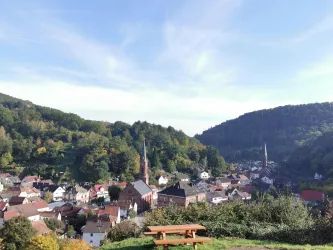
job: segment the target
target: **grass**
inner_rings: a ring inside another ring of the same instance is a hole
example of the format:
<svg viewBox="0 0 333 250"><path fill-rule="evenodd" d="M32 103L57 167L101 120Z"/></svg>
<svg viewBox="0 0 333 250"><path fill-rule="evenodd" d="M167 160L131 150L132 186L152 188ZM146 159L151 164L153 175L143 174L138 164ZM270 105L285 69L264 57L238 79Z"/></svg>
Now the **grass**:
<svg viewBox="0 0 333 250"><path fill-rule="evenodd" d="M333 250L333 246L327 246L293 245L274 242L267 241L251 240L242 239L234 238L223 238L219 239L213 239L213 241L202 245L198 245L198 250L214 250L231 249L235 247L265 247L275 249L280 249L287 250L291 249L308 250ZM147 237L143 238L139 238L135 239L133 238L118 242L110 243L105 245L100 248L100 250L151 250L155 249L158 250L162 250L162 247L154 248L153 238ZM193 249L193 246L188 246L177 245L168 247L171 250L188 250Z"/></svg>

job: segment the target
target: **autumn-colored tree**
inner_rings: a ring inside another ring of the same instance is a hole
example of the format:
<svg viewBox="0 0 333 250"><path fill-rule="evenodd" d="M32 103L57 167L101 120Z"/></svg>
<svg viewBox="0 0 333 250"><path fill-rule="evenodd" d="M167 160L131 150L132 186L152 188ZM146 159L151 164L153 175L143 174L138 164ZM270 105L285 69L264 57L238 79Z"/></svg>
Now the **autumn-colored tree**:
<svg viewBox="0 0 333 250"><path fill-rule="evenodd" d="M51 234L47 234L47 235L40 236L42 235L35 236L30 240L26 249L29 250L59 250L60 248L55 236Z"/></svg>
<svg viewBox="0 0 333 250"><path fill-rule="evenodd" d="M45 192L44 197L43 199L48 203L52 202L53 198L53 196L51 192Z"/></svg>
<svg viewBox="0 0 333 250"><path fill-rule="evenodd" d="M0 238L0 250L4 250L5 249L4 246L3 240L4 239Z"/></svg>
<svg viewBox="0 0 333 250"><path fill-rule="evenodd" d="M80 240L66 240L62 242L61 250L92 250L92 247L87 244L86 241Z"/></svg>

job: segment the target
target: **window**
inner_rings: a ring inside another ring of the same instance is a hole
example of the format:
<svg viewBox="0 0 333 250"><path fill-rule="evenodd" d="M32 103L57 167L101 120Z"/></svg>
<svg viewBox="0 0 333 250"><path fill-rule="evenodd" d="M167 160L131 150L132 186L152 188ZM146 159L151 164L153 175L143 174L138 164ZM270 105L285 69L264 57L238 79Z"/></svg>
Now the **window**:
<svg viewBox="0 0 333 250"><path fill-rule="evenodd" d="M91 233L90 235L92 238L93 234L93 233Z"/></svg>

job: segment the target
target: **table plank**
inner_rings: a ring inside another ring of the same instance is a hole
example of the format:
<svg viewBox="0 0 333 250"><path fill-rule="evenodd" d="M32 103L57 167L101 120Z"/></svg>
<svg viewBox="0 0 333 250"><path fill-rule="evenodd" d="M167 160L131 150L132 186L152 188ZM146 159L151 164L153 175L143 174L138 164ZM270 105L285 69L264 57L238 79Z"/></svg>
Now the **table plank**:
<svg viewBox="0 0 333 250"><path fill-rule="evenodd" d="M198 224L190 224L186 225L176 225L158 226L148 226L148 229L152 232L166 232L170 231L185 230L205 230L206 228Z"/></svg>

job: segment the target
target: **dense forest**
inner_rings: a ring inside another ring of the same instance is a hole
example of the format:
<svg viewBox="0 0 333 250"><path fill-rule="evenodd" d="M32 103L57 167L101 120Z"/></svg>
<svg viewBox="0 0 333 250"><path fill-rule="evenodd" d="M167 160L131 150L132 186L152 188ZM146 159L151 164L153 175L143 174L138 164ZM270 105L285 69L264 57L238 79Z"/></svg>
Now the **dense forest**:
<svg viewBox="0 0 333 250"><path fill-rule="evenodd" d="M121 122L110 123L106 122L86 120L74 114L61 112L55 109L39 106L27 101L23 101L0 93L0 168L1 172L7 171L20 173L21 175L36 174L46 178L97 182L101 182L110 178L119 177L123 181L132 181L138 177L141 147L145 137L146 142L150 169L151 181L162 171L170 172L177 171L188 173L199 163L205 163L208 170L217 175L226 170L227 166L217 149L211 146L205 147L197 139L186 136L182 131L177 131L171 127L165 128L161 126L138 121L131 125Z"/></svg>
<svg viewBox="0 0 333 250"><path fill-rule="evenodd" d="M262 156L261 149L263 144L267 143L268 154L270 159L280 162L286 160L295 149L312 141L326 132L333 131L333 103L315 103L317 104L297 105L293 106L289 105L270 109L257 111L245 114L236 119L225 122L210 129L195 137L206 145L212 145L218 148L221 154L228 160L239 160L243 159L250 160L260 160Z"/></svg>
<svg viewBox="0 0 333 250"><path fill-rule="evenodd" d="M328 132L319 137L314 141L295 150L291 155L286 163L284 169L291 174L295 174L305 176L314 176L315 173L322 174L325 179L333 178L333 132Z"/></svg>

